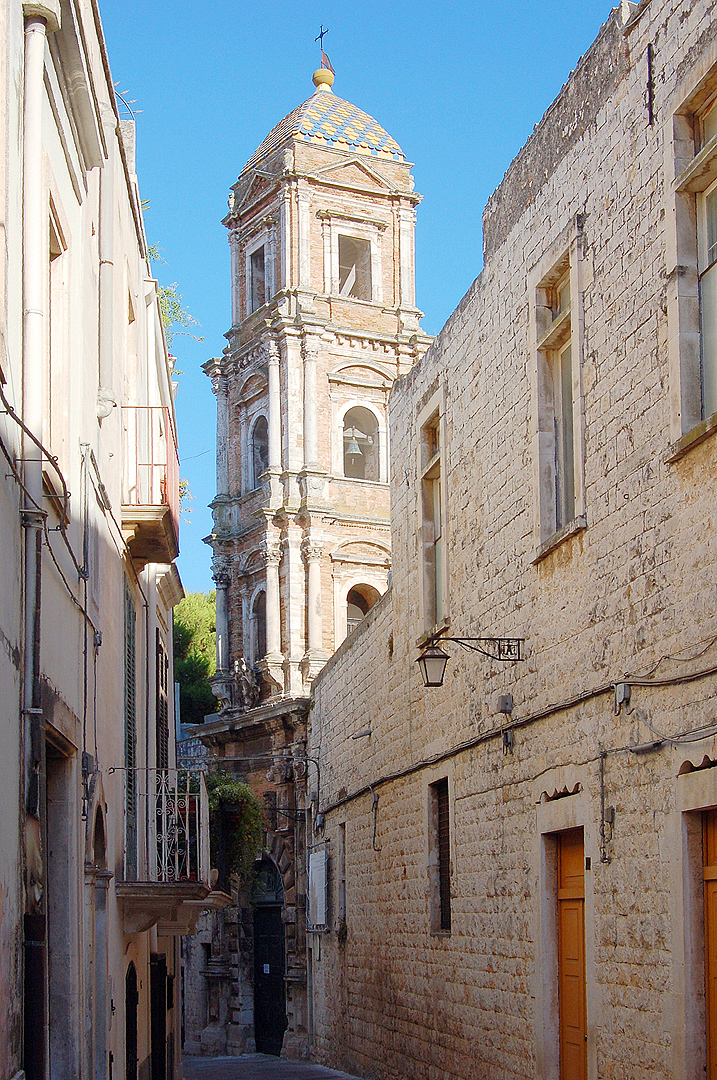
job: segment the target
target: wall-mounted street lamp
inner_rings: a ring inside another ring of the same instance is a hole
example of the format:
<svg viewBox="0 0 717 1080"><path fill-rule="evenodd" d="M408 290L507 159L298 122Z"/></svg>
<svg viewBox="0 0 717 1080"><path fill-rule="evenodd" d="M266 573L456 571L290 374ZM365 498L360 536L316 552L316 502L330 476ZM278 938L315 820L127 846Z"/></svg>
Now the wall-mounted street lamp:
<svg viewBox="0 0 717 1080"><path fill-rule="evenodd" d="M449 658L448 654L439 645L452 641L468 651L478 652L492 659L504 662L515 662L523 659L522 648L525 639L515 638L466 638L449 636L430 639L421 652L417 660L425 687L442 686L446 666Z"/></svg>

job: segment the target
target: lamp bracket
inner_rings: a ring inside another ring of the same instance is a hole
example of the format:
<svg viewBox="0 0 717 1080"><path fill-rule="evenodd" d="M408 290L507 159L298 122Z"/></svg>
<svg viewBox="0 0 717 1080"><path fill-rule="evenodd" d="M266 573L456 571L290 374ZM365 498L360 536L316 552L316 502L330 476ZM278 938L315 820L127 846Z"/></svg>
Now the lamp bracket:
<svg viewBox="0 0 717 1080"><path fill-rule="evenodd" d="M445 642L453 642L468 650L478 652L492 659L505 662L513 662L525 660L522 649L525 639L517 638L469 637L441 636L431 640L431 644L436 645Z"/></svg>

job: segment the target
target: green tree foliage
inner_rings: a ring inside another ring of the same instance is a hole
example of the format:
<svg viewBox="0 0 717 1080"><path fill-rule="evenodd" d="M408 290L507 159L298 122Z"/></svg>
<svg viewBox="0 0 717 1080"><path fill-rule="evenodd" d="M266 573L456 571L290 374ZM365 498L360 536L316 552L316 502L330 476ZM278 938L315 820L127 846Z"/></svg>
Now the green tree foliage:
<svg viewBox="0 0 717 1080"><path fill-rule="evenodd" d="M214 712L217 704L208 681L216 669L216 592L189 592L174 610L174 639L175 677L180 687L180 718L183 723L202 723L205 715Z"/></svg>
<svg viewBox="0 0 717 1080"><path fill-rule="evenodd" d="M223 839L225 866L228 873L237 875L243 885L248 883L252 875L256 856L261 848L263 836L263 805L248 785L222 772L209 773L206 777L210 812L210 825L211 861L213 866L218 866L220 835Z"/></svg>
<svg viewBox="0 0 717 1080"><path fill-rule="evenodd" d="M178 327L200 326L197 321L182 305L182 296L178 291L178 282L167 285L157 285L157 291L161 316L166 338L167 348L171 350L175 334L187 331L178 331ZM148 256L151 262L161 263L165 261L161 256L158 244L153 244L148 246ZM198 341L202 341L203 337L194 338Z"/></svg>

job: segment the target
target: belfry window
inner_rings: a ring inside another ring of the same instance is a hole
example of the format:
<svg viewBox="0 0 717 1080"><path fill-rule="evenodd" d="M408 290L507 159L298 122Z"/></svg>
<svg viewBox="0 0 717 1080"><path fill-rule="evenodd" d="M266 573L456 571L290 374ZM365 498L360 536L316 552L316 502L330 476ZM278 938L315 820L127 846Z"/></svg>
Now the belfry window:
<svg viewBox="0 0 717 1080"><path fill-rule="evenodd" d="M339 257L339 295L364 300L372 300L371 259L371 241L343 235L339 235L338 239Z"/></svg>
<svg viewBox="0 0 717 1080"><path fill-rule="evenodd" d="M260 487L260 478L268 467L268 430L267 419L263 416L259 416L255 422L252 431L251 444L252 490Z"/></svg>
<svg viewBox="0 0 717 1080"><path fill-rule="evenodd" d="M267 651L266 636L266 593L262 591L256 595L252 608L252 632L253 655L252 660L255 667L265 656Z"/></svg>
<svg viewBox="0 0 717 1080"><path fill-rule="evenodd" d="M344 417L343 434L343 473L346 478L378 481L380 477L379 454L378 421L371 411L360 405L348 410Z"/></svg>
<svg viewBox="0 0 717 1080"><path fill-rule="evenodd" d="M249 272L250 280L249 285L250 311L254 312L264 305L267 297L266 280L265 248L263 244L249 255Z"/></svg>
<svg viewBox="0 0 717 1080"><path fill-rule="evenodd" d="M373 586L361 584L350 589L347 596L347 634L351 633L360 623L381 596Z"/></svg>

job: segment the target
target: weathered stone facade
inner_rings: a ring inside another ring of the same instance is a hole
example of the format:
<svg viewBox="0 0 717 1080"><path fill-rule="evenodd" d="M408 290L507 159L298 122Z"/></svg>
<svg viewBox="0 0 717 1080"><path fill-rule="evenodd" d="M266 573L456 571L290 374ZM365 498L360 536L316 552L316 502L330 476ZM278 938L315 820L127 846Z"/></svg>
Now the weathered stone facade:
<svg viewBox="0 0 717 1080"><path fill-rule="evenodd" d="M310 683L328 658L387 588L390 563L387 402L391 386L428 348L414 297L414 221L417 202L410 166L398 145L372 118L332 94L333 75L324 68L314 74L315 94L276 126L244 168L231 192L227 225L232 256L232 325L224 355L204 365L218 400L217 496L214 502L213 568L217 589L217 673L213 681L222 711L207 719L198 735L211 752L210 766L246 780L267 805L264 872L275 867L276 884L250 899L235 890L235 907L200 933L200 945L187 945L184 985L194 985L193 1021L186 1029L188 1051L238 1053L256 1048L295 1057L308 1053L305 926L306 862L306 728ZM277 955L259 966L257 941L263 934ZM271 982L277 963L281 968L280 984Z"/></svg>
<svg viewBox="0 0 717 1080"><path fill-rule="evenodd" d="M181 1073L179 937L190 932L201 906L222 902L211 887L205 800L200 781L181 786L175 765L172 610L183 594L178 572L179 484L173 377L162 325L159 290L150 270L135 163L135 122L120 114L96 3L12 0L0 6L0 606L0 1072L2 1080L96 1080L117 1077L172 1080Z"/></svg>
<svg viewBox="0 0 717 1080"><path fill-rule="evenodd" d="M314 842L325 840L329 854L329 931L309 936L314 1055L322 1062L379 1077L534 1078L692 1078L706 1074L708 1028L716 1022L710 984L709 843L705 842L717 796L715 705L717 696L717 539L714 528L717 415L699 408L708 391L707 280L698 240L717 163L709 112L717 87L717 27L713 3L645 0L617 8L507 173L485 211L485 268L424 358L395 384L390 398L392 587L314 681L309 752L321 769L309 786ZM509 665L446 645L450 657L443 687L424 688L416 662L420 645L439 635L522 637L525 660ZM565 1030L563 910L571 897L581 910L584 995L577 1042ZM573 895L558 875L570 841L581 845ZM441 850L438 824L448 816L449 847Z"/></svg>

